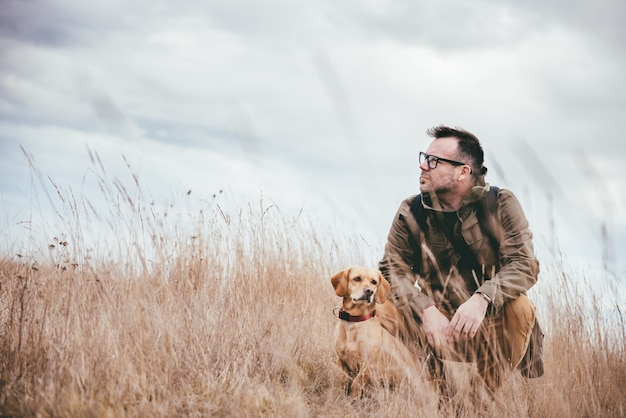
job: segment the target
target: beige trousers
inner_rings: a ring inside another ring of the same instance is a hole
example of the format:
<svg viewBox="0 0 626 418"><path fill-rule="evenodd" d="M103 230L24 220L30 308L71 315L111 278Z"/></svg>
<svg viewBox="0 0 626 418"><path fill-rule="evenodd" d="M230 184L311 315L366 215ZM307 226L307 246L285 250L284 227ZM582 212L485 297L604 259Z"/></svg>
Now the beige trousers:
<svg viewBox="0 0 626 418"><path fill-rule="evenodd" d="M478 372L489 389L493 391L501 385L504 376L517 367L528 349L532 330L535 320L535 307L528 297L521 294L517 299L509 301L504 305L499 315L485 318L475 338L466 342L458 342L454 344L453 348L441 354L440 358L446 360L476 363Z"/></svg>

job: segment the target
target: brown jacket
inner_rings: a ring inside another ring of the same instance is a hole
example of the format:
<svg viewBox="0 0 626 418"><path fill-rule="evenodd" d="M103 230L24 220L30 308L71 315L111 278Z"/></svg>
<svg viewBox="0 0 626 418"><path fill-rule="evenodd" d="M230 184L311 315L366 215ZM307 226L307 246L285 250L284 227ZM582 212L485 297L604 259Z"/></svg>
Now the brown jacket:
<svg viewBox="0 0 626 418"><path fill-rule="evenodd" d="M505 189L500 189L497 196L497 212L495 217L501 239L497 254L479 224L476 214L476 204L490 188L482 180L479 185L472 187L458 211L445 213L432 207L423 199L422 203L427 214L428 231L421 231L409 208L415 196L405 199L401 204L394 218L379 268L392 287L392 295L400 308L410 308L415 316L430 304L435 303L443 310L452 312L472 294L477 291L488 294L492 299L491 313L498 313L507 300L515 299L536 283L540 265L534 254L531 231L521 206L513 193ZM461 257L458 250L459 240L464 240L476 258L468 264L467 256ZM457 245L456 249L448 237L455 233ZM450 230L445 232L446 225Z"/></svg>

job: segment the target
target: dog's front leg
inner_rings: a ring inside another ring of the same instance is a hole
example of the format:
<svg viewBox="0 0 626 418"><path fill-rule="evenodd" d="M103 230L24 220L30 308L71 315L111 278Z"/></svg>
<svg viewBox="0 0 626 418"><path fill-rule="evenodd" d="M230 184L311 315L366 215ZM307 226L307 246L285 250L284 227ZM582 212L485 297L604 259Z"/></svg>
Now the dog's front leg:
<svg viewBox="0 0 626 418"><path fill-rule="evenodd" d="M344 389L347 395L350 391L350 388L353 378L351 374L350 375L350 370L346 362L339 358L337 361L337 364L339 368L339 383Z"/></svg>
<svg viewBox="0 0 626 418"><path fill-rule="evenodd" d="M370 381L370 377L368 372L366 368L362 368L352 382L350 393L350 397L354 399L361 396L365 387Z"/></svg>

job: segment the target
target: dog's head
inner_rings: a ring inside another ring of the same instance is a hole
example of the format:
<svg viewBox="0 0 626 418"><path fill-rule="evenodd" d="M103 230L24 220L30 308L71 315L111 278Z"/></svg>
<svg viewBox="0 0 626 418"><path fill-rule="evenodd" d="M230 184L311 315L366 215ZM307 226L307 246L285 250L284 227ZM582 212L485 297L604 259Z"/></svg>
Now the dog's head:
<svg viewBox="0 0 626 418"><path fill-rule="evenodd" d="M374 305L374 303L384 303L391 290L389 282L384 278L379 270L362 267L350 267L338 272L331 277L331 282L337 295L344 298L344 306L347 302L350 306L363 305Z"/></svg>

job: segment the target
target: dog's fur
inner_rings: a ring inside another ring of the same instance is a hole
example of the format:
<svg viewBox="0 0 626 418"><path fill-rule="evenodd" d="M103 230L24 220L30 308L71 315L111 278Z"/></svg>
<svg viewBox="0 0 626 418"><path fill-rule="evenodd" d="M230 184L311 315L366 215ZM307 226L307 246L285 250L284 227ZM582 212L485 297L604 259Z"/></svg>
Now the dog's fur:
<svg viewBox="0 0 626 418"><path fill-rule="evenodd" d="M366 384L379 384L394 385L404 381L417 387L421 376L417 361L402 342L392 334L397 332L397 328L393 325L402 323L399 313L387 298L391 290L390 285L378 270L361 267L351 267L336 273L330 279L337 295L343 298L341 309L349 315L357 317L370 315L378 306L380 308L372 318L358 322L340 320L337 326L335 346L339 366L344 372L345 383L349 384L350 392L352 397L360 396ZM391 333L382 326L379 315L385 322Z"/></svg>

